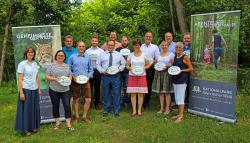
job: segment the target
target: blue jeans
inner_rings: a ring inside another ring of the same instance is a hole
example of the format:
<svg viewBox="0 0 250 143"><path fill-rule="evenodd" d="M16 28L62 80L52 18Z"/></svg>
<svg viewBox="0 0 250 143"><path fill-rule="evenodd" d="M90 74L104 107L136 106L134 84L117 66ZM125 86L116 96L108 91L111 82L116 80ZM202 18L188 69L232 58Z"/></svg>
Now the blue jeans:
<svg viewBox="0 0 250 143"><path fill-rule="evenodd" d="M59 118L60 116L59 107L60 109L60 98L62 101L65 113L65 117L66 119L71 118L70 100L70 93L69 91L63 92L57 92L51 89L49 89L49 95L51 99L53 112L53 117L55 118Z"/></svg>
<svg viewBox="0 0 250 143"><path fill-rule="evenodd" d="M111 89L112 91L113 96L114 112L116 114L118 114L120 109L120 105L121 83L121 77L119 73L115 75L102 75L101 77L102 81L103 95L104 102L103 106L104 108L104 112L109 113L111 109Z"/></svg>
<svg viewBox="0 0 250 143"><path fill-rule="evenodd" d="M215 47L214 50L214 63L216 70L218 67L218 58L221 57L222 57L222 53L223 51L222 47Z"/></svg>
<svg viewBox="0 0 250 143"><path fill-rule="evenodd" d="M129 77L128 72L124 71L121 73L121 84L123 92L122 101L122 103L129 103L129 98L127 92L128 77L128 75Z"/></svg>

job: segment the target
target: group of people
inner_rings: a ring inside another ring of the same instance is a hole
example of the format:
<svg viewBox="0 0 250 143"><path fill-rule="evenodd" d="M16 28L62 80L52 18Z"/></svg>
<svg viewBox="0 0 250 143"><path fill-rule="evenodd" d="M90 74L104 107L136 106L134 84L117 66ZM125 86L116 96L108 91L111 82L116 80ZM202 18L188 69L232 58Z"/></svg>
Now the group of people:
<svg viewBox="0 0 250 143"><path fill-rule="evenodd" d="M71 131L75 129L71 126L71 113L74 106L75 119L77 123L80 119L86 123L91 123L91 118L87 115L92 102L94 108L99 109L101 104L100 98L101 94L100 89L102 84L103 114L104 118L113 112L114 116L118 117L120 112L120 104L127 106L131 101L132 109L131 116L142 116L142 107L147 108L150 104L150 100L152 92L158 93L160 101L160 110L156 113L161 114L169 114L171 104L175 103L178 107L178 114L172 117L176 123L182 122L184 115L184 110L186 89L189 79L189 74L193 69L190 59L190 33L184 34L183 42L173 42L173 35L169 31L165 35L165 39L159 46L152 44L153 34L150 32L146 32L143 45L138 39L132 42L133 48L128 47L130 39L126 36L122 36L121 43L116 40L117 37L116 32L110 32L109 40L100 48L98 47L99 41L97 34L91 37L91 47L87 49L83 41L78 41L75 49L73 46L73 38L71 35L65 36L64 41L65 46L55 54L54 62L47 67L46 74L46 78L49 82L49 94L53 108L52 114L55 119L54 130L59 129L61 124L59 117L60 98L64 107L67 129ZM28 135L38 130L40 123L39 96L42 96L38 75L39 66L35 61L35 50L31 47L27 47L24 53L25 60L19 63L17 71L18 75L18 82L19 94L16 119L15 129ZM169 75L168 70L170 66L178 66L181 70L178 75ZM58 80L63 76L68 77L71 81L71 85L67 86L61 85ZM84 98L83 113L81 118L79 112L79 97L84 94ZM76 83L78 75L85 75L89 80L84 84ZM155 70L154 65L160 62L166 65L161 71ZM108 69L113 66L118 67L118 72L111 75ZM130 50L130 54L125 56L119 52L124 49ZM143 72L139 75L134 72L134 67L143 69ZM113 98L113 109L111 109L111 98Z"/></svg>

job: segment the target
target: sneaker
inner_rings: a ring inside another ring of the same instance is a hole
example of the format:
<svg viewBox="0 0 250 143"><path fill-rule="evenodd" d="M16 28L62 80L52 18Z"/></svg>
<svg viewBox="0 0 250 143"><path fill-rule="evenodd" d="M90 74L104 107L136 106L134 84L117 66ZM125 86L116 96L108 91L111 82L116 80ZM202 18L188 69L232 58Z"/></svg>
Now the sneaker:
<svg viewBox="0 0 250 143"><path fill-rule="evenodd" d="M169 109L168 111L166 111L162 114L167 115L170 113Z"/></svg>
<svg viewBox="0 0 250 143"><path fill-rule="evenodd" d="M157 114L162 114L164 112L160 110L160 111L157 112Z"/></svg>

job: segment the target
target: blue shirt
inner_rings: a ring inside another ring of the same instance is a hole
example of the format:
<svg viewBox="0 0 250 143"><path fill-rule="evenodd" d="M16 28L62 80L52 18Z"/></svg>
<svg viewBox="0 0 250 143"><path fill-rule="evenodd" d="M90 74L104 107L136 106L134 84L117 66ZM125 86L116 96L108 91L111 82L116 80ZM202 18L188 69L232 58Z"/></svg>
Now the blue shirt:
<svg viewBox="0 0 250 143"><path fill-rule="evenodd" d="M169 45L168 50L168 51L173 53L174 55L175 53L175 49L176 43L172 41ZM161 43L159 47L160 51L161 52L162 52Z"/></svg>
<svg viewBox="0 0 250 143"><path fill-rule="evenodd" d="M73 47L69 50L70 49L65 48L67 47L65 45L62 49L65 53L66 54L66 58L65 63L68 64L68 60L71 55L74 54L78 53L78 52L77 48Z"/></svg>
<svg viewBox="0 0 250 143"><path fill-rule="evenodd" d="M79 55L79 53L71 55L68 61L68 64L70 68L72 73L74 77L81 75L87 76L91 78L93 77L93 66L91 58L87 55L89 54L84 53L83 55Z"/></svg>
<svg viewBox="0 0 250 143"><path fill-rule="evenodd" d="M109 66L109 58L110 54L108 50L105 51L105 52L98 57L97 62L97 69L100 73L104 73L104 72ZM119 52L115 51L113 51L112 54L112 66L114 66L118 67L119 70L122 71L124 70L126 62L124 58Z"/></svg>
<svg viewBox="0 0 250 143"><path fill-rule="evenodd" d="M183 52L183 53L189 57L190 59L190 55L191 45L184 45Z"/></svg>

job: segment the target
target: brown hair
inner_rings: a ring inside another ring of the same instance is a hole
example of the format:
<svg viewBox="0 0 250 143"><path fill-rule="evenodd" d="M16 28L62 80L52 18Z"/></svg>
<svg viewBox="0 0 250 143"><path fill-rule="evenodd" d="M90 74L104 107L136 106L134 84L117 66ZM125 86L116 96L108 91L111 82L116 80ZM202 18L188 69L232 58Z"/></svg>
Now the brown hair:
<svg viewBox="0 0 250 143"><path fill-rule="evenodd" d="M66 55L64 51L62 50L58 50L55 55L55 60L57 60L57 57L58 53L62 52L63 53L65 58L64 61L64 63L66 59Z"/></svg>
<svg viewBox="0 0 250 143"><path fill-rule="evenodd" d="M36 53L35 49L31 46L29 46L25 49L24 54L24 59L27 59L27 55L30 49L33 51L34 55L32 59L34 62L36 54Z"/></svg>
<svg viewBox="0 0 250 143"><path fill-rule="evenodd" d="M91 38L92 40L94 38L99 39L99 38L97 34L93 34Z"/></svg>

